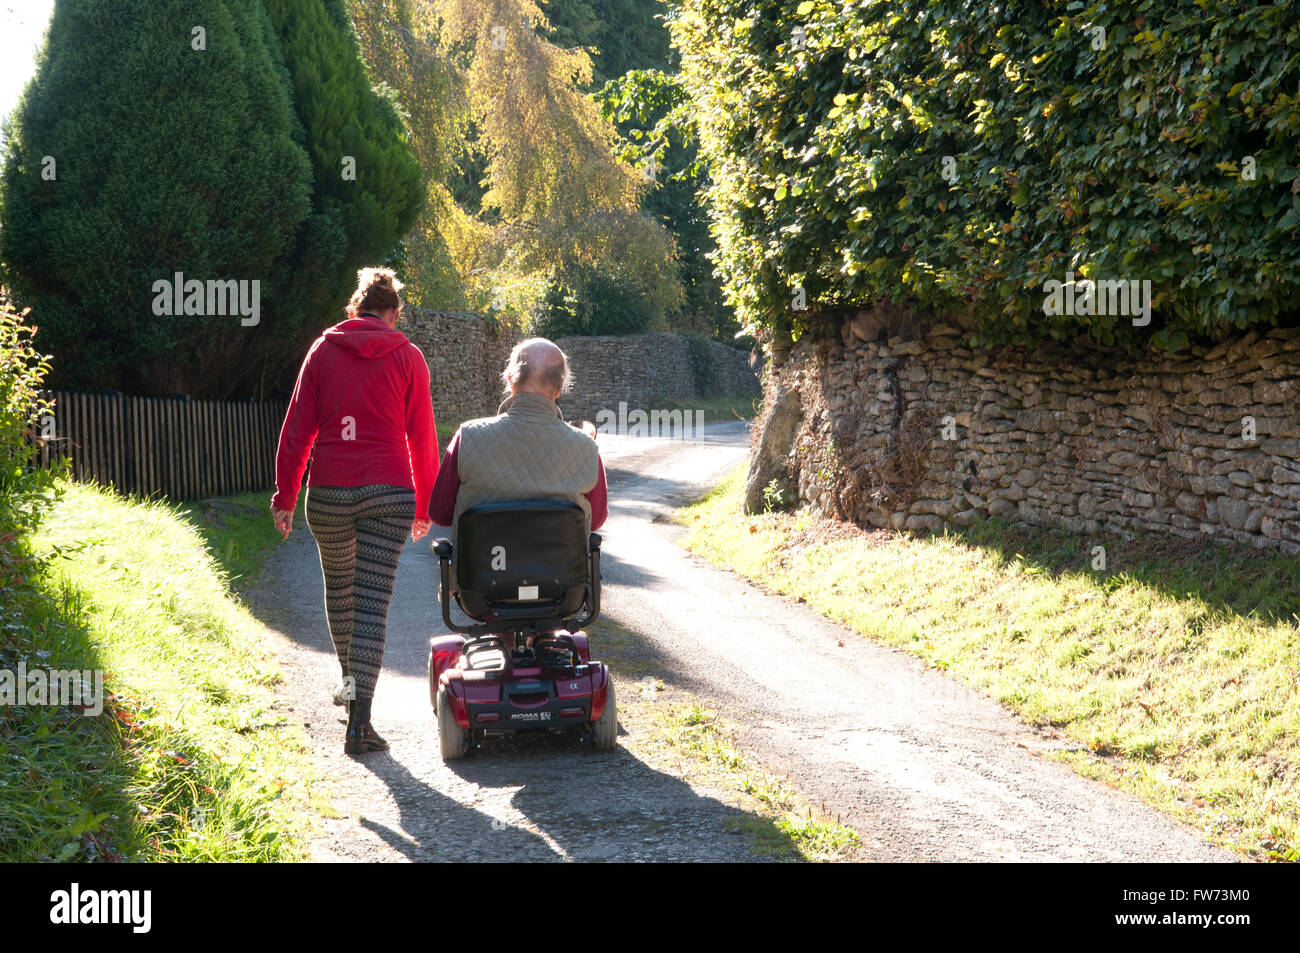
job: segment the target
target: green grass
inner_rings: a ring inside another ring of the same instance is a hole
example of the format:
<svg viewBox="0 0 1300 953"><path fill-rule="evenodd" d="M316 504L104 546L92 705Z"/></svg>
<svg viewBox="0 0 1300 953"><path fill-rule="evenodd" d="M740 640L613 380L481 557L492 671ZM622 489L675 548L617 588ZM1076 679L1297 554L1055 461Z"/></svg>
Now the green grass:
<svg viewBox="0 0 1300 953"><path fill-rule="evenodd" d="M685 753L697 759L715 763L725 768L736 768L742 765L743 757L719 729L716 723L717 714L697 702L681 708L667 721L664 734L667 741Z"/></svg>
<svg viewBox="0 0 1300 953"><path fill-rule="evenodd" d="M664 740L681 753L707 766L712 781L732 784L751 799L753 809L728 819L728 828L738 830L749 837L757 853L772 859L816 862L840 859L860 844L857 834L837 821L815 815L811 805L782 779L756 771L742 752L733 745L730 731L721 723L717 712L698 701L671 707L659 717L659 729Z"/></svg>
<svg viewBox="0 0 1300 953"><path fill-rule="evenodd" d="M438 439L438 445L440 453L445 451L448 444L463 421L445 423L440 419L436 421L436 431Z"/></svg>
<svg viewBox="0 0 1300 953"><path fill-rule="evenodd" d="M270 501L273 491L269 489L212 500L181 505L179 515L197 529L205 547L216 560L221 572L235 589L243 589L256 582L258 574L266 559L280 540L270 515Z"/></svg>
<svg viewBox="0 0 1300 953"><path fill-rule="evenodd" d="M259 626L234 596L222 561L207 548L213 544L239 575L255 573L265 534L238 505L222 516L225 528L203 519L207 509L125 499L104 489L71 483L34 538L37 550L56 553L39 575L6 592L3 622L6 628L2 666L103 671L107 704L97 718L55 704L0 707L0 861L166 860L251 861L296 859L304 853L294 806L307 798L301 739L283 729L272 689L280 678ZM264 508L257 519L271 525Z"/></svg>
<svg viewBox="0 0 1300 953"><path fill-rule="evenodd" d="M801 511L747 517L739 512L744 473L739 469L704 499L679 515L688 530L683 544L717 565L729 567L878 641L904 649L1000 701L1026 720L1074 741L1059 758L1201 828L1212 840L1258 857L1295 861L1300 854L1300 559L1169 541L1134 543L988 522L961 534L918 538L897 534L849 531ZM1108 571L1090 569L1094 545L1106 545Z"/></svg>
<svg viewBox="0 0 1300 953"><path fill-rule="evenodd" d="M662 410L702 410L704 423L718 423L738 419L753 420L757 415L761 397L757 396L748 397L725 396L712 398L694 397L656 397L650 403L650 407Z"/></svg>

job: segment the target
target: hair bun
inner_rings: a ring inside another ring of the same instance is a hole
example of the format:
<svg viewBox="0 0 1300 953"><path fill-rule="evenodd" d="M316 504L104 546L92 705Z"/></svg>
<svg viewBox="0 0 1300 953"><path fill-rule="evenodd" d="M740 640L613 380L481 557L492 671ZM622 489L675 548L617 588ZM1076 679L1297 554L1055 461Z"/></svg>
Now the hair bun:
<svg viewBox="0 0 1300 953"><path fill-rule="evenodd" d="M404 286L391 269L380 267L367 267L357 270L358 285L348 304L349 313L354 314L367 310L382 310L388 308L401 308L400 292Z"/></svg>

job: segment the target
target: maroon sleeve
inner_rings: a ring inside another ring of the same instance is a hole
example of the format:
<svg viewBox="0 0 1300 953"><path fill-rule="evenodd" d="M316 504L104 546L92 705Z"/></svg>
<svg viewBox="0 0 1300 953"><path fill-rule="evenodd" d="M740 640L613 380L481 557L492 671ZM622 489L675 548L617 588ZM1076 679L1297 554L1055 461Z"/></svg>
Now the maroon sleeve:
<svg viewBox="0 0 1300 953"><path fill-rule="evenodd" d="M276 493L270 503L274 509L288 511L295 510L304 470L316 439L318 428L316 392L316 362L312 360L318 349L319 341L309 351L303 362L281 431L276 458Z"/></svg>
<svg viewBox="0 0 1300 953"><path fill-rule="evenodd" d="M456 499L460 483L458 468L458 453L461 431L458 429L449 443L438 470L429 507L430 519L439 526L450 527L454 518Z"/></svg>
<svg viewBox="0 0 1300 953"><path fill-rule="evenodd" d="M595 531L604 523L608 515L608 498L605 468L601 459L598 454L598 463L599 473L597 485L586 495L591 507L591 530Z"/></svg>
<svg viewBox="0 0 1300 953"><path fill-rule="evenodd" d="M415 520L429 519L428 506L432 489L439 471L437 436L431 397L428 364L422 353L412 345L412 369L406 401L405 421L408 456L414 487L416 505Z"/></svg>

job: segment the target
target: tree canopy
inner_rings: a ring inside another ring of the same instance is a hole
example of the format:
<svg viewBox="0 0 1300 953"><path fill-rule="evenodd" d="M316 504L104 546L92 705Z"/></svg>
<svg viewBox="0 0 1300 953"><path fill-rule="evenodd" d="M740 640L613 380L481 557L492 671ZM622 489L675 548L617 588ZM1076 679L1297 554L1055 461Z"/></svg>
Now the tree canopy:
<svg viewBox="0 0 1300 953"><path fill-rule="evenodd" d="M272 281L301 235L311 209L311 167L300 143L283 64L270 22L258 0L183 2L179 0L61 0L56 6L36 72L9 124L2 184L3 213L0 252L16 300L32 307L43 345L57 356L50 382L57 386L88 389L121 388L147 392L210 387L218 390L241 363L234 343L254 340L236 320L159 316L151 308L154 281L180 272L193 279L223 278Z"/></svg>
<svg viewBox="0 0 1300 953"><path fill-rule="evenodd" d="M457 232L447 238L473 306L493 309L526 308L538 301L551 279L599 267L628 281L627 291L640 296L652 315L661 315L681 299L672 238L664 226L639 211L640 196L650 184L641 171L616 156L617 133L584 89L592 82L591 58L582 48L564 49L544 38L549 27L540 7L531 0L431 0L441 50L461 70L470 142L461 155L481 160L481 191L476 208L451 221Z"/></svg>

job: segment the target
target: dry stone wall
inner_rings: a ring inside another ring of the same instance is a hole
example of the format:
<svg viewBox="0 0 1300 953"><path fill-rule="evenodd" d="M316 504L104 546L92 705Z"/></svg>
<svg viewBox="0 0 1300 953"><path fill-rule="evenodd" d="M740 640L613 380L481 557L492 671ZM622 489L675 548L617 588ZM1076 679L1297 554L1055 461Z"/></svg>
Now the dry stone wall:
<svg viewBox="0 0 1300 953"><path fill-rule="evenodd" d="M1297 388L1300 384L1300 329L1277 329L1177 355L1134 359L1064 345L1028 350L971 350L954 327L935 326L909 341L876 321L845 322L840 339L801 340L769 382L769 388L797 391L803 416L787 461L797 494L823 512L875 526L924 531L996 517L1093 533L1208 535L1294 553L1300 550L1300 418L1297 414Z"/></svg>
<svg viewBox="0 0 1300 953"><path fill-rule="evenodd" d="M601 408L617 412L620 401L632 409L652 410L659 398L691 398L699 395L687 340L676 334L651 333L623 336L565 337L556 341L568 357L575 384L571 392L560 399L560 406L568 418L595 419ZM435 414L439 420L458 421L495 413L502 394L501 375L513 346L522 338L516 331L495 331L478 315L407 308L400 329L419 347L429 361ZM710 347L719 394L732 396L760 395L758 376L749 353L711 341Z"/></svg>
<svg viewBox="0 0 1300 953"><path fill-rule="evenodd" d="M660 398L686 398L702 396L697 386L687 338L666 332L623 336L564 337L555 341L568 356L574 379L573 389L559 400L559 405L568 417L594 420L602 408L618 413L620 402L626 402L629 409L654 410ZM711 342L710 349L719 394L731 396L760 396L761 389L748 352Z"/></svg>
<svg viewBox="0 0 1300 953"><path fill-rule="evenodd" d="M501 372L518 337L503 331L499 333L481 318L474 314L436 311L407 307L399 328L420 348L429 362L434 413L439 421L457 422L494 413L501 399Z"/></svg>

